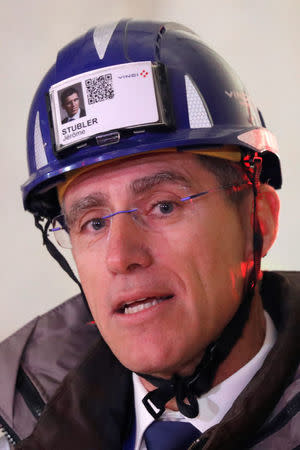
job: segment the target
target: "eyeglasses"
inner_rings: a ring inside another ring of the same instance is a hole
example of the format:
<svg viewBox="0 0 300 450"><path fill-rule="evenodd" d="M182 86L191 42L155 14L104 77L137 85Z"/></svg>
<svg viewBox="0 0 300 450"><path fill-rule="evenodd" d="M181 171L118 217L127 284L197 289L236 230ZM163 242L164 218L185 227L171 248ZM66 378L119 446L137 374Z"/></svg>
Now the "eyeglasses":
<svg viewBox="0 0 300 450"><path fill-rule="evenodd" d="M81 247L86 248L90 247L104 239L108 234L113 217L122 214L129 214L137 224L146 229L160 232L166 227L170 227L176 225L187 216L187 212L192 209L195 200L210 193L225 190L229 190L238 192L251 183L247 182L239 184L231 184L220 186L195 194L180 198L175 194L170 193L166 194L156 193L141 207L112 212L109 208L103 207L94 207L75 220L69 227L63 214L54 218L49 232L53 232L57 242L61 247L71 249L75 244Z"/></svg>

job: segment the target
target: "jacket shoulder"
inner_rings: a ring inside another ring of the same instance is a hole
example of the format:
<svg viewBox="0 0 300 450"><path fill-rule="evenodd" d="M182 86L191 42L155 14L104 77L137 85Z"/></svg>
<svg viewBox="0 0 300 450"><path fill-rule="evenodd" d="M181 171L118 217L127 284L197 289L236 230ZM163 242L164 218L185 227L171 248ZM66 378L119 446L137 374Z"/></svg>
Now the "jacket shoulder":
<svg viewBox="0 0 300 450"><path fill-rule="evenodd" d="M300 366L299 366L294 378L285 390L268 420L257 435L255 440L257 444L252 447L255 450L275 449L279 448L294 449L300 445Z"/></svg>
<svg viewBox="0 0 300 450"><path fill-rule="evenodd" d="M16 438L24 439L30 434L44 406L52 396L66 375L81 362L88 350L99 338L99 333L96 328L91 322L92 318L80 295L77 295L59 305L42 316L38 316L0 344L0 384L1 388L0 405L0 425Z"/></svg>

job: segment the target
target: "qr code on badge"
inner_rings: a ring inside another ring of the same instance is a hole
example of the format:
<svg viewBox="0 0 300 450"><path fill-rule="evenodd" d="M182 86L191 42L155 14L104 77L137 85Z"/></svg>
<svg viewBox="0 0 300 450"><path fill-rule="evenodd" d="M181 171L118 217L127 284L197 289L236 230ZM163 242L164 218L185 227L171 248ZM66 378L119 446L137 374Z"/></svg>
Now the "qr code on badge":
<svg viewBox="0 0 300 450"><path fill-rule="evenodd" d="M88 104L94 104L106 100L114 98L114 92L112 80L112 73L107 74L85 80L86 90L87 94Z"/></svg>

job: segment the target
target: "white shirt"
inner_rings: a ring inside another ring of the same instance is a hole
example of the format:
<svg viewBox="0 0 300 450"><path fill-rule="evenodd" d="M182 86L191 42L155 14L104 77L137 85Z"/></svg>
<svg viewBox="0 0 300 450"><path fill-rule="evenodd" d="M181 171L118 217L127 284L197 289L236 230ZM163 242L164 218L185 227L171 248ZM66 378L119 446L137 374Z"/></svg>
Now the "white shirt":
<svg viewBox="0 0 300 450"><path fill-rule="evenodd" d="M70 122L76 119L80 118L81 109L79 108L78 112L73 116L72 117L68 117L68 122Z"/></svg>
<svg viewBox="0 0 300 450"><path fill-rule="evenodd" d="M203 433L209 428L221 421L236 399L242 391L261 367L267 355L273 346L276 340L276 330L272 320L265 310L266 327L266 331L264 343L258 353L245 365L231 376L213 388L198 399L199 408L199 412L198 416L192 419L187 418L178 411L174 411L166 409L159 420L178 421L184 421L189 422L197 428ZM147 393L138 376L133 372L134 396L136 420L136 431L135 450L147 450L143 439L143 435L147 427L153 422L153 418L143 405L142 400Z"/></svg>

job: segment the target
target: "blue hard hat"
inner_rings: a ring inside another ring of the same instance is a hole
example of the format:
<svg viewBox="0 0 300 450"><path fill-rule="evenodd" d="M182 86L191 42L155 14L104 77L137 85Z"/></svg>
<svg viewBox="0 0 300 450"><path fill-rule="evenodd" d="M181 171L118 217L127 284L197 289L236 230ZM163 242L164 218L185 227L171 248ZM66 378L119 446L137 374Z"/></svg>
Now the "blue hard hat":
<svg viewBox="0 0 300 450"><path fill-rule="evenodd" d="M45 217L54 217L59 211L55 185L65 179L66 173L79 168L100 162L172 147L182 151L228 145L238 146L246 154L257 152L263 157L261 180L277 188L281 187L281 173L275 137L266 129L261 113L253 104L242 83L227 63L216 53L201 41L195 33L183 26L173 23L131 20L122 21L94 28L64 47L58 54L56 62L46 75L37 90L30 110L27 133L27 146L29 178L22 186L24 208ZM68 116L67 99L80 105L80 109L74 107L74 115Z"/></svg>

